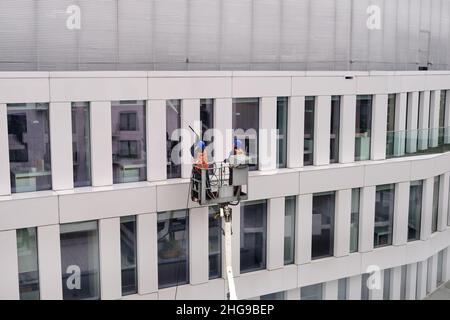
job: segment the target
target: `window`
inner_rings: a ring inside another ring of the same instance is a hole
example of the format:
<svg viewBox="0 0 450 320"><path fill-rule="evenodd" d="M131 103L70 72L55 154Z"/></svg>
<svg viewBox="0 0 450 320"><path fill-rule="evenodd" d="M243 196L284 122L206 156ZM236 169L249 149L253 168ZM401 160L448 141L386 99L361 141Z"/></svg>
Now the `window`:
<svg viewBox="0 0 450 320"><path fill-rule="evenodd" d="M400 300L406 300L406 291L407 273L407 265L403 265L401 268L401 275L400 296Z"/></svg>
<svg viewBox="0 0 450 320"><path fill-rule="evenodd" d="M189 282L189 249L188 244L189 238L188 215L186 210L178 210L158 213L158 221L157 225L158 239L158 278L159 288L163 288L185 284Z"/></svg>
<svg viewBox="0 0 450 320"><path fill-rule="evenodd" d="M167 173L167 179L177 178L181 178L181 155L176 153L175 147L181 142L181 138L179 134L175 133L181 128L181 100L167 100L166 105L166 145Z"/></svg>
<svg viewBox="0 0 450 320"><path fill-rule="evenodd" d="M322 300L323 298L323 284L321 283L304 287L301 288L301 300Z"/></svg>
<svg viewBox="0 0 450 320"><path fill-rule="evenodd" d="M360 188L354 188L353 190L352 188L351 203L351 215L350 238L350 251L351 253L356 252L358 251L359 243L358 238L359 240L359 223L360 201Z"/></svg>
<svg viewBox="0 0 450 320"><path fill-rule="evenodd" d="M295 230L296 200L296 196L285 197L285 224L284 233L285 231L284 240L284 264L286 265L294 263L295 249Z"/></svg>
<svg viewBox="0 0 450 320"><path fill-rule="evenodd" d="M240 267L241 273L251 272L254 271L266 269L266 255L267 221L267 205L266 200L261 200L259 201L247 202L241 203L241 220L240 241L241 245L240 250Z"/></svg>
<svg viewBox="0 0 450 320"><path fill-rule="evenodd" d="M440 286L444 281L443 277L444 263L444 250L442 250L438 253L437 266L437 286Z"/></svg>
<svg viewBox="0 0 450 320"><path fill-rule="evenodd" d="M113 183L119 183L145 181L147 177L146 142L146 118L145 101L117 101L112 103L112 107L111 111L112 117L112 151L113 173Z"/></svg>
<svg viewBox="0 0 450 320"><path fill-rule="evenodd" d="M394 207L395 188L395 184L376 186L375 222L374 233L374 247L380 247L390 245L392 244L393 221Z"/></svg>
<svg viewBox="0 0 450 320"><path fill-rule="evenodd" d="M314 194L313 198L312 235L312 259L317 259L334 255L334 225L335 203L335 192L327 192L323 193Z"/></svg>
<svg viewBox="0 0 450 320"><path fill-rule="evenodd" d="M439 191L440 185L440 176L436 176L435 178L434 176L433 198L432 217L432 233L437 232L438 228L438 222L439 202L439 195L440 189Z"/></svg>
<svg viewBox="0 0 450 320"><path fill-rule="evenodd" d="M35 191L48 190L52 189L51 165L50 142L49 117L49 109L48 104L40 103L32 103L28 104L7 104L7 110L8 132L11 185L11 193L31 192Z"/></svg>
<svg viewBox="0 0 450 320"><path fill-rule="evenodd" d="M356 124L355 147L355 161L361 161L370 159L371 140L371 133L372 111L372 95L358 95L356 103Z"/></svg>
<svg viewBox="0 0 450 320"><path fill-rule="evenodd" d="M121 271L122 291L122 295L136 294L138 290L137 273L137 239L136 220L136 216L130 216L128 217L121 217L120 222L121 251Z"/></svg>
<svg viewBox="0 0 450 320"><path fill-rule="evenodd" d="M385 269L383 272L383 300L390 300L390 291L391 273L391 269Z"/></svg>
<svg viewBox="0 0 450 320"><path fill-rule="evenodd" d="M212 141L213 137L212 132L207 132L208 130L212 130L214 127L214 99L200 99L200 110L201 132L201 136L206 145L209 145Z"/></svg>
<svg viewBox="0 0 450 320"><path fill-rule="evenodd" d="M21 300L39 300L40 296L39 285L38 258L37 237L37 228L28 228L24 229L19 229L16 231L17 239L18 268L19 274L18 276L19 280L19 292Z"/></svg>
<svg viewBox="0 0 450 320"><path fill-rule="evenodd" d="M218 206L209 207L209 280L222 277L222 260L221 256L222 236L221 219L215 216L220 212Z"/></svg>
<svg viewBox="0 0 450 320"><path fill-rule="evenodd" d="M277 145L277 168L287 168L287 140L288 118L288 97L278 97L277 100L277 128L278 132Z"/></svg>
<svg viewBox="0 0 450 320"><path fill-rule="evenodd" d="M330 163L335 163L339 162L339 144L340 122L340 112L341 96L332 96L331 101L331 121L330 144Z"/></svg>
<svg viewBox="0 0 450 320"><path fill-rule="evenodd" d="M87 222L68 224L64 224L60 226L62 274L63 300L95 300L100 299L99 249L98 236L98 226L96 221Z"/></svg>
<svg viewBox="0 0 450 320"><path fill-rule="evenodd" d="M258 149L259 127L259 98L240 98L238 99L233 99L233 119L234 139L239 139L243 144L246 153L249 157L250 164L249 167L250 170L258 170Z"/></svg>
<svg viewBox="0 0 450 320"><path fill-rule="evenodd" d="M429 257L427 260L427 273L426 288L426 292L427 296L430 292L431 294L432 286L432 275L433 257Z"/></svg>
<svg viewBox="0 0 450 320"><path fill-rule="evenodd" d="M313 165L314 159L314 120L315 114L314 116L315 106L315 97L311 96L307 96L309 97L305 97L305 103L304 126L304 166Z"/></svg>
<svg viewBox="0 0 450 320"><path fill-rule="evenodd" d="M347 300L348 295L347 294L348 279L347 278L343 278L338 280L338 300Z"/></svg>
<svg viewBox="0 0 450 320"><path fill-rule="evenodd" d="M370 290L368 284L368 282L370 275L369 273L363 273L361 277L361 300L369 300L370 296Z"/></svg>
<svg viewBox="0 0 450 320"><path fill-rule="evenodd" d="M422 209L422 203L423 181L414 181L410 183L409 209L408 218L408 241L420 240L421 213Z"/></svg>
<svg viewBox="0 0 450 320"><path fill-rule="evenodd" d="M395 120L396 98L396 94L389 94L388 97L387 119L387 134L386 155L389 156L393 156L394 154L395 147L394 146L396 142L395 141L395 133L394 135L395 127Z"/></svg>
<svg viewBox="0 0 450 320"><path fill-rule="evenodd" d="M90 106L88 102L74 102L71 107L72 117L72 123L73 167L74 186L76 187L91 186L91 154L90 131Z"/></svg>
<svg viewBox="0 0 450 320"><path fill-rule="evenodd" d="M445 137L445 131L447 130L444 130L445 126L445 114L447 113L446 109L447 97L447 90L441 90L440 95L440 99L439 120L439 129L440 127L439 134L439 145L443 145Z"/></svg>
<svg viewBox="0 0 450 320"><path fill-rule="evenodd" d="M272 300L270 301L279 300L285 300L285 292L283 291L275 293L260 296L260 300Z"/></svg>

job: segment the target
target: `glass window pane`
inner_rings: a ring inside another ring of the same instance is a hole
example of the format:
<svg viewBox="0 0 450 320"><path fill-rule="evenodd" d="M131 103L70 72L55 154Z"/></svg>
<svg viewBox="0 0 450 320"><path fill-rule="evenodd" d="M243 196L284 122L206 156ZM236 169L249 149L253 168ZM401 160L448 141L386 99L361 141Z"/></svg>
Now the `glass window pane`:
<svg viewBox="0 0 450 320"><path fill-rule="evenodd" d="M358 251L359 241L358 242L359 236L359 223L360 201L360 188L354 188L353 190L352 188L351 218L350 241L350 251L351 253L356 252Z"/></svg>
<svg viewBox="0 0 450 320"><path fill-rule="evenodd" d="M209 145L213 140L213 136L211 130L209 133L208 130L214 129L214 99L200 99L200 110L201 132L201 136L206 145ZM212 154L210 158L214 157Z"/></svg>
<svg viewBox="0 0 450 320"><path fill-rule="evenodd" d="M334 226L335 204L335 192L326 192L326 193L313 194L312 236L312 258L317 259L334 255Z"/></svg>
<svg viewBox="0 0 450 320"><path fill-rule="evenodd" d="M369 296L370 298L368 283L367 283L370 276L370 274L368 273L363 273L361 279L361 300L369 300Z"/></svg>
<svg viewBox="0 0 450 320"><path fill-rule="evenodd" d="M390 300L390 295L391 269L385 269L383 272L383 300Z"/></svg>
<svg viewBox="0 0 450 320"><path fill-rule="evenodd" d="M260 296L260 300L272 300L270 301L278 300L285 300L285 292L283 291L279 292L266 295L264 295Z"/></svg>
<svg viewBox="0 0 450 320"><path fill-rule="evenodd" d="M406 290L407 272L407 265L403 265L401 268L401 278L400 295L400 300L406 300Z"/></svg>
<svg viewBox="0 0 450 320"><path fill-rule="evenodd" d="M111 115L112 113L112 150L113 172L113 179L114 183L123 183L130 182L145 181L147 172L146 163L146 118L145 101L116 101L112 103Z"/></svg>
<svg viewBox="0 0 450 320"><path fill-rule="evenodd" d="M370 159L371 140L371 133L372 111L372 95L358 95L356 103L356 125L355 148L355 161L361 161Z"/></svg>
<svg viewBox="0 0 450 320"><path fill-rule="evenodd" d="M389 155L394 155L395 136L393 132L395 131L395 118L396 98L396 94L389 94L388 97L387 121L387 133L386 150L386 154Z"/></svg>
<svg viewBox="0 0 450 320"><path fill-rule="evenodd" d="M315 97L309 96L305 98L305 104L304 127L304 166L313 165L314 157L314 123L315 101Z"/></svg>
<svg viewBox="0 0 450 320"><path fill-rule="evenodd" d="M185 284L189 282L189 249L188 244L189 238L188 215L186 210L177 210L158 213L158 222L157 226L158 234L158 280L159 288L163 288Z"/></svg>
<svg viewBox="0 0 450 320"><path fill-rule="evenodd" d="M120 222L121 250L121 261L122 295L136 294L138 290L137 285L138 285L137 278L137 241L136 220L136 216L131 216L129 217L121 217Z"/></svg>
<svg viewBox="0 0 450 320"><path fill-rule="evenodd" d="M347 300L347 287L348 279L346 278L341 278L343 279L339 279L338 284L338 300Z"/></svg>
<svg viewBox="0 0 450 320"><path fill-rule="evenodd" d="M222 274L222 249L222 235L221 220L219 216L219 206L213 206L209 208L209 279L221 278Z"/></svg>
<svg viewBox="0 0 450 320"><path fill-rule="evenodd" d="M286 168L287 164L287 139L288 117L288 97L278 97L277 100L277 127L278 131L277 146L277 168Z"/></svg>
<svg viewBox="0 0 450 320"><path fill-rule="evenodd" d="M258 148L259 126L259 98L239 98L237 99L233 99L233 119L234 139L238 139L243 143L244 149L249 158L250 165L249 166L249 170L258 170Z"/></svg>
<svg viewBox="0 0 450 320"><path fill-rule="evenodd" d="M60 231L61 249L62 273L63 300L101 299L100 298L99 252L98 235L98 230L97 221L87 222L61 225Z"/></svg>
<svg viewBox="0 0 450 320"><path fill-rule="evenodd" d="M296 196L285 197L285 224L284 247L284 264L286 265L294 263L295 241L295 223L296 201Z"/></svg>
<svg viewBox="0 0 450 320"><path fill-rule="evenodd" d="M167 164L167 179L177 178L181 178L181 155L175 151L178 149L174 148L181 142L180 134L177 134L177 130L181 129L181 100L167 100L166 105L166 148L167 156L166 154Z"/></svg>
<svg viewBox="0 0 450 320"><path fill-rule="evenodd" d="M444 250L442 250L438 253L437 268L437 286L440 286L443 282L444 278L443 280L444 261Z"/></svg>
<svg viewBox="0 0 450 320"><path fill-rule="evenodd" d="M423 181L414 181L410 183L409 211L408 216L408 241L419 240L420 238L421 215L422 207L422 203Z"/></svg>
<svg viewBox="0 0 450 320"><path fill-rule="evenodd" d="M247 202L241 203L241 211L240 250L240 267L241 273L251 272L258 270L262 270L266 268L266 254L267 220L267 204L265 199L260 201Z"/></svg>
<svg viewBox="0 0 450 320"><path fill-rule="evenodd" d="M73 166L74 186L76 187L91 186L91 155L90 132L90 106L88 102L74 102L71 107L72 115L72 134L73 156Z"/></svg>
<svg viewBox="0 0 450 320"><path fill-rule="evenodd" d="M341 96L332 96L331 105L331 121L330 144L330 163L335 163L339 162L339 143L340 121L340 112Z"/></svg>
<svg viewBox="0 0 450 320"><path fill-rule="evenodd" d="M436 176L435 178L434 176L433 198L432 217L432 233L437 232L438 228L438 221L439 201L439 195L440 189L439 191L440 185L440 176Z"/></svg>
<svg viewBox="0 0 450 320"><path fill-rule="evenodd" d="M39 300L40 297L39 286L38 257L37 238L37 228L28 228L24 229L19 229L16 231L17 239L17 245L19 280L19 291L21 300Z"/></svg>
<svg viewBox="0 0 450 320"><path fill-rule="evenodd" d="M49 109L48 104L34 103L28 104L7 104L9 153L11 184L11 189L12 193L30 192L44 190L49 190L52 188L51 167L50 141L49 118Z"/></svg>
<svg viewBox="0 0 450 320"><path fill-rule="evenodd" d="M321 283L304 287L301 288L301 300L322 300L323 298L323 284Z"/></svg>
<svg viewBox="0 0 450 320"><path fill-rule="evenodd" d="M376 186L376 195L375 216L374 239L374 247L380 247L392 244L393 216L394 212L395 184Z"/></svg>

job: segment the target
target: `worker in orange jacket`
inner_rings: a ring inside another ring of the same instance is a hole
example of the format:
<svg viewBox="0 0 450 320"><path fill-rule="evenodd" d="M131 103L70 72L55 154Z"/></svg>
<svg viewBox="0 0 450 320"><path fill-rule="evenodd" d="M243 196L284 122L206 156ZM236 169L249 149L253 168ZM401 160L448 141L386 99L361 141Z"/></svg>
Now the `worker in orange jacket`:
<svg viewBox="0 0 450 320"><path fill-rule="evenodd" d="M200 196L195 189L199 190L200 184L196 181L200 181L202 177L202 170L206 170L206 181L202 182L205 183L208 188L209 186L209 173L207 169L209 168L207 151L206 150L206 145L204 141L198 141L197 146L196 155L194 161L193 173L194 183L194 188L192 189L191 196L193 202L198 202Z"/></svg>

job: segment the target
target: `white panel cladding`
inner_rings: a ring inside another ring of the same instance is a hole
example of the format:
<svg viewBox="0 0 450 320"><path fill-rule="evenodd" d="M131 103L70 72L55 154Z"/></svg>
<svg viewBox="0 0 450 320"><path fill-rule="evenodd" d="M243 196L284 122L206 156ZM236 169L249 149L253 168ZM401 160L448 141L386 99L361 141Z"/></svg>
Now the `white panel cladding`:
<svg viewBox="0 0 450 320"><path fill-rule="evenodd" d="M365 185L380 185L390 183L396 183L400 182L409 181L411 172L411 163L402 161L386 161L382 163L375 163L365 166Z"/></svg>
<svg viewBox="0 0 450 320"><path fill-rule="evenodd" d="M285 197L275 198L269 199L268 203L267 222L267 270L275 270L284 267L284 239L285 229L284 231L285 223Z"/></svg>
<svg viewBox="0 0 450 320"><path fill-rule="evenodd" d="M406 129L409 133L410 137L406 142L406 152L411 153L416 152L417 148L417 141L418 135L417 131L418 127L419 102L419 92L409 92L408 95L407 110Z"/></svg>
<svg viewBox="0 0 450 320"><path fill-rule="evenodd" d="M417 263L417 272L416 293L416 298L417 300L421 300L425 298L427 293L426 294L427 286L427 261L425 260L426 261L421 261Z"/></svg>
<svg viewBox="0 0 450 320"><path fill-rule="evenodd" d="M384 270L380 271L382 272L376 273L371 273L369 282L373 287L369 288L369 300L383 300L384 286L383 288L384 278Z"/></svg>
<svg viewBox="0 0 450 320"><path fill-rule="evenodd" d="M305 96L299 97L294 96L289 98L288 107L288 116L287 151L287 168L298 168L303 166L304 130L304 116Z"/></svg>
<svg viewBox="0 0 450 320"><path fill-rule="evenodd" d="M148 98L153 100L170 99L185 99L208 98L226 98L232 96L231 86L233 78L231 78L231 72L219 72L220 76L209 76L207 72L204 77L186 77L186 72L168 73L175 75L172 77L154 77L152 72L150 71L148 81Z"/></svg>
<svg viewBox="0 0 450 320"><path fill-rule="evenodd" d="M390 300L400 300L401 294L401 278L402 268L400 265L399 267L395 267L391 269L390 280L390 295L389 293Z"/></svg>
<svg viewBox="0 0 450 320"><path fill-rule="evenodd" d="M298 172L287 169L285 170L279 170L277 174L270 173L266 172L250 173L249 179L248 192L249 200L255 200L281 197L287 195L294 195L299 194L299 179ZM270 185L270 189L266 187Z"/></svg>
<svg viewBox="0 0 450 320"><path fill-rule="evenodd" d="M126 216L132 214L142 214L156 211L156 188L144 182L129 186L123 185L116 187L94 188L83 188L83 191L73 192L61 192L59 198L59 207L60 223L66 223L88 220L111 218L121 216Z"/></svg>
<svg viewBox="0 0 450 320"><path fill-rule="evenodd" d="M334 281L329 281L325 283L324 284L323 299L326 300L337 300L338 298L338 280L332 280Z"/></svg>
<svg viewBox="0 0 450 320"><path fill-rule="evenodd" d="M166 137L166 100L149 100L147 103L147 167L147 181L156 181L165 180L167 176Z"/></svg>
<svg viewBox="0 0 450 320"><path fill-rule="evenodd" d="M232 85L232 91L233 97L278 97L291 96L291 77L277 77L269 75L265 77L257 77L245 76L247 77L236 76L236 73L234 74Z"/></svg>
<svg viewBox="0 0 450 320"><path fill-rule="evenodd" d="M157 213L149 213L147 214L141 214L137 215L137 260L138 286L139 294L142 295L153 293L158 291L158 255L157 230Z"/></svg>
<svg viewBox="0 0 450 320"><path fill-rule="evenodd" d="M355 126L356 116L356 95L344 95L342 98L342 105L340 113L340 123L339 154L339 161L342 163L350 163L354 162L355 148L355 134L356 130Z"/></svg>
<svg viewBox="0 0 450 320"><path fill-rule="evenodd" d="M375 204L376 186L371 186L369 187L365 187L361 189L360 198L360 212L359 239L360 243L359 248L360 252L367 252L373 250L374 242L374 231L375 209Z"/></svg>
<svg viewBox="0 0 450 320"><path fill-rule="evenodd" d="M380 160L386 158L386 141L387 119L387 108L388 96L385 94L376 94L373 99L372 118L372 127L371 160Z"/></svg>
<svg viewBox="0 0 450 320"><path fill-rule="evenodd" d="M26 73L30 76L29 78L11 77L0 75L0 103L33 103L40 102L42 103L50 101L49 92L49 84L48 73Z"/></svg>
<svg viewBox="0 0 450 320"><path fill-rule="evenodd" d="M314 165L317 166L326 165L330 163L330 142L331 120L331 96L317 96L314 113Z"/></svg>
<svg viewBox="0 0 450 320"><path fill-rule="evenodd" d="M361 258L361 273L364 273L368 271L370 266L374 265L378 266L382 269L385 269L405 264L406 258L406 254L404 248L399 246L388 246L381 248L377 248L369 252L364 253Z"/></svg>
<svg viewBox="0 0 450 320"><path fill-rule="evenodd" d="M9 152L6 152L6 150L9 150L8 129L7 122L7 108L6 104L0 104L0 150L5 150L5 152L0 152L0 196L7 195L11 194L10 176L9 157Z"/></svg>
<svg viewBox="0 0 450 320"><path fill-rule="evenodd" d="M417 263L412 263L407 266L406 290L406 297L405 295L406 300L415 300L416 298L416 290L417 270Z"/></svg>
<svg viewBox="0 0 450 320"><path fill-rule="evenodd" d="M397 246L406 244L408 236L408 212L409 204L410 182L403 182L401 183L397 183L395 187L394 213L393 222L393 245Z"/></svg>
<svg viewBox="0 0 450 320"><path fill-rule="evenodd" d="M112 218L108 219L99 219L99 243L100 279L101 289L100 291L102 300L113 300L118 299L122 296L121 275L121 255L120 222L120 218Z"/></svg>
<svg viewBox="0 0 450 320"><path fill-rule="evenodd" d="M264 171L276 169L277 163L277 131L276 133L277 125L277 97L264 97L260 99L259 118L259 123L258 148L259 158L258 160L259 170Z"/></svg>
<svg viewBox="0 0 450 320"><path fill-rule="evenodd" d="M38 239L38 250L39 272L39 280L40 300L62 300L62 284L61 263L60 230L59 225L46 226L38 227L37 233Z"/></svg>
<svg viewBox="0 0 450 320"><path fill-rule="evenodd" d="M441 175L439 187L439 201L438 224L438 231L444 231L447 229L448 221L448 216L450 203L449 199L450 189L449 191L450 183L450 173L448 172L442 175Z"/></svg>
<svg viewBox="0 0 450 320"><path fill-rule="evenodd" d="M2 263L0 263L0 300L19 300L19 289L18 266L17 244L16 235L16 230L11 230L7 231L0 231L0 251L2 254Z"/></svg>
<svg viewBox="0 0 450 320"><path fill-rule="evenodd" d="M351 277L350 276L348 283L348 300L360 300L361 298L361 283L362 279L361 275L356 275Z"/></svg>
<svg viewBox="0 0 450 320"><path fill-rule="evenodd" d="M419 96L419 107L418 130L419 128L418 135L418 150L426 150L428 147L428 141L430 108L430 91L422 91Z"/></svg>
<svg viewBox="0 0 450 320"><path fill-rule="evenodd" d="M53 190L60 190L73 189L74 185L73 176L73 165L72 142L72 120L71 103L67 102L62 103L50 103L50 126L51 160L52 182Z"/></svg>
<svg viewBox="0 0 450 320"><path fill-rule="evenodd" d="M350 246L350 232L352 191L350 188L345 190L340 190L336 192L336 203L335 224L335 228L334 251L334 256L339 257L345 256L349 254Z"/></svg>
<svg viewBox="0 0 450 320"><path fill-rule="evenodd" d="M189 268L190 284L195 285L208 282L209 276L209 240L208 236L209 232L209 212L208 207L202 207L200 208L194 208L189 210Z"/></svg>
<svg viewBox="0 0 450 320"><path fill-rule="evenodd" d="M113 181L112 166L112 149L111 116L111 102L91 102L90 106L91 122L91 156L92 178L92 186L103 186L112 185Z"/></svg>
<svg viewBox="0 0 450 320"><path fill-rule="evenodd" d="M182 178L191 178L193 160L190 151L191 146L195 143L196 139L196 135L191 131L190 126L197 134L201 134L200 113L200 99L186 99L182 101L181 108L181 125L183 132L181 133L182 153L181 157L182 163L182 170L181 174Z"/></svg>
<svg viewBox="0 0 450 320"><path fill-rule="evenodd" d="M0 230L17 229L31 227L58 224L59 222L58 209L58 200L52 191L46 191L31 195L21 194L16 194L6 197L0 197Z"/></svg>
<svg viewBox="0 0 450 320"><path fill-rule="evenodd" d="M430 293L435 291L437 286L437 272L438 264L437 266L438 258L436 253L429 258L428 268L429 267L427 275L427 292L431 292Z"/></svg>
<svg viewBox="0 0 450 320"><path fill-rule="evenodd" d="M430 94L430 103L429 126L430 130L429 135L429 147L436 147L438 144L439 130L434 129L439 127L439 119L440 111L439 113L440 105L440 90L433 90Z"/></svg>
<svg viewBox="0 0 450 320"><path fill-rule="evenodd" d="M433 198L434 182L434 178L429 178L423 181L422 202L421 219L420 240L428 240L431 235L432 219L432 210Z"/></svg>
<svg viewBox="0 0 450 320"><path fill-rule="evenodd" d="M146 100L148 96L147 91L147 83L146 72L141 72L127 72L123 73L109 72L92 73L90 72L83 73L83 72L78 73L52 72L50 78L50 98L53 102L76 101L108 101L131 100Z"/></svg>

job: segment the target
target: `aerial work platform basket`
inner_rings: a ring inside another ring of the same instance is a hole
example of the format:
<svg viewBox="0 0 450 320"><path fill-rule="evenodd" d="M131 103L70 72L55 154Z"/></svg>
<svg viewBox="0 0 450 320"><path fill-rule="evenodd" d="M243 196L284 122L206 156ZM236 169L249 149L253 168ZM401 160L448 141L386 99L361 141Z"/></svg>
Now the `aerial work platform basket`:
<svg viewBox="0 0 450 320"><path fill-rule="evenodd" d="M208 166L208 168L198 169L195 164L193 167L191 183L191 193L193 201L197 202L201 205L212 205L232 203L248 199L248 174L249 170L248 161L248 157L244 156L232 156L225 162L215 163Z"/></svg>

